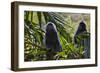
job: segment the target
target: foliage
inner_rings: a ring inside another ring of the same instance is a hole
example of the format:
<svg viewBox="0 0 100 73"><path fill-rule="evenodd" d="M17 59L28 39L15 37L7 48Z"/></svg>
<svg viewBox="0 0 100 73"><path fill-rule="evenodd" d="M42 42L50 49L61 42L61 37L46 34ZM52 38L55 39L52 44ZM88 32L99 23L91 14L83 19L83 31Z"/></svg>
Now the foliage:
<svg viewBox="0 0 100 73"><path fill-rule="evenodd" d="M58 60L73 59L77 59L84 58L84 46L79 46L81 47L76 48L74 43L73 42L73 36L75 32L76 27L76 23L80 22L78 21L76 22L72 20L71 15L71 14L64 13L54 12L37 12L29 11L25 11L24 14L24 31L25 29L24 34L24 53L25 61L40 61L47 60L47 58L46 54L51 51L52 52L52 50L51 49L47 49L45 46L44 41L43 43L45 32L45 30L44 30L47 23L48 22L52 22L56 25L58 33L58 35L60 38L60 40L63 50L62 52L53 53L55 55L52 55L52 59L54 60ZM78 36L79 44L81 39L89 37L87 34L83 34ZM87 21L89 26L89 17ZM83 16L81 15L80 15L81 17ZM89 30L89 27L88 28Z"/></svg>

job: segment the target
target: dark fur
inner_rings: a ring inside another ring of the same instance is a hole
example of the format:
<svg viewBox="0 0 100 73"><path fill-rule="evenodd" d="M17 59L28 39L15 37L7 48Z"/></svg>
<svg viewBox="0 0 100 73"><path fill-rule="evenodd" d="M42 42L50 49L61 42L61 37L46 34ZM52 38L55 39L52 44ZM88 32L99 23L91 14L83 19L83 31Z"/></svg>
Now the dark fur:
<svg viewBox="0 0 100 73"><path fill-rule="evenodd" d="M51 22L49 22L46 27L45 41L46 47L46 48L50 48L54 50L54 52L60 52L62 50L62 46L61 46L57 32L55 25Z"/></svg>
<svg viewBox="0 0 100 73"><path fill-rule="evenodd" d="M74 43L77 44L77 41L76 36L79 35L79 34L84 32L88 30L86 30L86 25L82 20L79 24L78 28L74 36Z"/></svg>

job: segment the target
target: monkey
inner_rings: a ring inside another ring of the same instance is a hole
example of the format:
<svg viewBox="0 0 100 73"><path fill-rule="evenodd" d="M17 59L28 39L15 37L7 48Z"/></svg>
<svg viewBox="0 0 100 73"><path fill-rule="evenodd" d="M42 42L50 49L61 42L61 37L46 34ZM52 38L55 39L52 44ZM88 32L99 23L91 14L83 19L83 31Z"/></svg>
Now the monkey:
<svg viewBox="0 0 100 73"><path fill-rule="evenodd" d="M74 43L77 44L78 43L77 39L77 35L78 35L84 32L87 32L86 25L84 21L81 21L79 24L78 28L74 36Z"/></svg>
<svg viewBox="0 0 100 73"><path fill-rule="evenodd" d="M60 42L57 31L55 24L51 22L48 22L46 27L45 40L45 44L47 49L51 49L48 51L47 52L46 57L47 55L47 60L54 60L54 56L55 56L57 52L61 52L62 51L62 47L60 43Z"/></svg>
<svg viewBox="0 0 100 73"><path fill-rule="evenodd" d="M74 42L77 48L81 46L85 47L84 48L83 52L84 50L83 58L90 58L90 36L86 38L82 39L81 39L80 43L78 43L77 36L80 34L89 34L89 32L87 32L86 25L84 21L81 21L79 24L78 28L74 36Z"/></svg>
<svg viewBox="0 0 100 73"><path fill-rule="evenodd" d="M55 24L51 22L48 22L46 27L45 40L46 48L50 48L54 50L54 52L58 52L62 51L62 47L60 43L60 42L57 31Z"/></svg>

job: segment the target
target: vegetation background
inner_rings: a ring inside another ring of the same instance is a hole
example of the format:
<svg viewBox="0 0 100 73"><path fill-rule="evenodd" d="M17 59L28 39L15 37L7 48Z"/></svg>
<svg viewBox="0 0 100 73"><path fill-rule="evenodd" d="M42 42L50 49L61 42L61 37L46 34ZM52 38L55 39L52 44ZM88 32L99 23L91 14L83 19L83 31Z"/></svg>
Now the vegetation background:
<svg viewBox="0 0 100 73"><path fill-rule="evenodd" d="M82 46L76 48L74 43L73 40L74 35L80 22L83 20L85 21L86 25L87 28L86 28L89 33L90 31L90 14L76 13L68 13L52 12L39 12L29 11L25 11L24 14L24 49L25 47L24 51L24 55L25 61L43 61L47 60L46 54L50 51L46 49L45 45L43 39L44 41L45 31L45 27L48 22L53 22L56 26L58 33L59 39L60 37L60 42L62 46L63 51L62 52L58 52L54 55L52 60L59 60L76 59L80 59L84 58L84 46L80 44L80 40L78 44ZM80 39L88 38L89 36L90 35L85 35L85 37L80 37ZM83 34L82 36L84 36Z"/></svg>

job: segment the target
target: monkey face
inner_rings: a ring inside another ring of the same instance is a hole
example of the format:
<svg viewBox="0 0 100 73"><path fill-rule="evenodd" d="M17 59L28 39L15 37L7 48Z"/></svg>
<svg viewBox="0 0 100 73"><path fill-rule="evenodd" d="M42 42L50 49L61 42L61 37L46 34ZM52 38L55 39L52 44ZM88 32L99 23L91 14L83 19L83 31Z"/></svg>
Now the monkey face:
<svg viewBox="0 0 100 73"><path fill-rule="evenodd" d="M86 25L83 21L81 22L80 22L79 26L80 30L85 31L86 31Z"/></svg>
<svg viewBox="0 0 100 73"><path fill-rule="evenodd" d="M53 23L49 23L47 26L46 31L49 32L55 32L56 31L54 27Z"/></svg>

